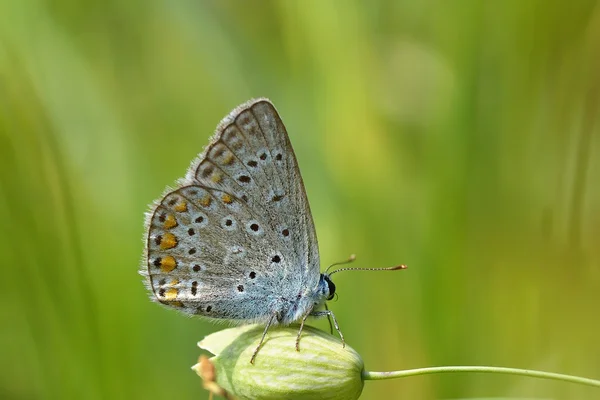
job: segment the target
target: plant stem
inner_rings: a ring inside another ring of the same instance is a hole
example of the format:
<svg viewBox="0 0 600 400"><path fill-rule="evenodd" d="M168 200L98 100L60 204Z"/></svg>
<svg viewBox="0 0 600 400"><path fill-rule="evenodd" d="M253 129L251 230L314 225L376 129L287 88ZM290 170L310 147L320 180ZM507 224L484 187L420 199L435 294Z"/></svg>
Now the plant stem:
<svg viewBox="0 0 600 400"><path fill-rule="evenodd" d="M428 374L440 373L457 372L489 373L493 373L517 375L537 378L558 380L566 382L574 383L596 387L600 387L600 381L592 379L569 375L539 371L513 368L481 366L446 366L442 367L436 367L422 368L398 371L382 372L375 372L363 371L362 375L364 380L381 380Z"/></svg>

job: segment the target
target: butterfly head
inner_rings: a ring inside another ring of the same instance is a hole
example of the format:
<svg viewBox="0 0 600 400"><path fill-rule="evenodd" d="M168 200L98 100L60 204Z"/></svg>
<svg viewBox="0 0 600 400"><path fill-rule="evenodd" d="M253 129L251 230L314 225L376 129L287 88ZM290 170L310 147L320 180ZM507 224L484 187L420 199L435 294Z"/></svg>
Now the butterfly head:
<svg viewBox="0 0 600 400"><path fill-rule="evenodd" d="M321 287L323 291L323 295L326 299L327 300L332 300L335 294L336 287L335 285L328 274L321 274L320 281L320 287Z"/></svg>

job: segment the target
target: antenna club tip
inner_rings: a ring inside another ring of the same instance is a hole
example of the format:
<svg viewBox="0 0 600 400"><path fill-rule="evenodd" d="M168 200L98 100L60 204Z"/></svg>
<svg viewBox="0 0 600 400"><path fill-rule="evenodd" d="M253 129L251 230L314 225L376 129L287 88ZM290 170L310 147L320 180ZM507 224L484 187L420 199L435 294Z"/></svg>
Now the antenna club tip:
<svg viewBox="0 0 600 400"><path fill-rule="evenodd" d="M407 269L407 266L405 265L399 265L397 266L392 268L392 270L400 270Z"/></svg>
<svg viewBox="0 0 600 400"><path fill-rule="evenodd" d="M356 255L354 254L352 254L350 255L348 260L351 261L357 260L356 259Z"/></svg>

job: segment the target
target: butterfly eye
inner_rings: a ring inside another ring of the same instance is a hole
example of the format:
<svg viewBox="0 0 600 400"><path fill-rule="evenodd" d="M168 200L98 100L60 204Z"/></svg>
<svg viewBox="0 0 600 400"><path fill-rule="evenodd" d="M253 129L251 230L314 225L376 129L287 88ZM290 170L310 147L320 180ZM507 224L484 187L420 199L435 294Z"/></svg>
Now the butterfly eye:
<svg viewBox="0 0 600 400"><path fill-rule="evenodd" d="M327 300L332 300L334 297L336 288L335 285L327 275L322 276L327 283L328 285L329 296L328 294Z"/></svg>

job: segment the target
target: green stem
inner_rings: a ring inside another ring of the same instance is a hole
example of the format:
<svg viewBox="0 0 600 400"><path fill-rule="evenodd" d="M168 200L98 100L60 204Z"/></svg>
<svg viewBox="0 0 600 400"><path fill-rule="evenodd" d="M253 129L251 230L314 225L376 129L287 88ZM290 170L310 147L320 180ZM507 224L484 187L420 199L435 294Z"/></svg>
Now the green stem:
<svg viewBox="0 0 600 400"><path fill-rule="evenodd" d="M561 381L597 387L600 387L600 381L592 379L569 375L539 371L501 367L475 366L447 366L443 367L432 367L398 371L384 372L375 372L363 371L362 375L364 380L381 380L428 374L440 373L457 372L490 373L495 373L517 375L536 378L560 380Z"/></svg>

